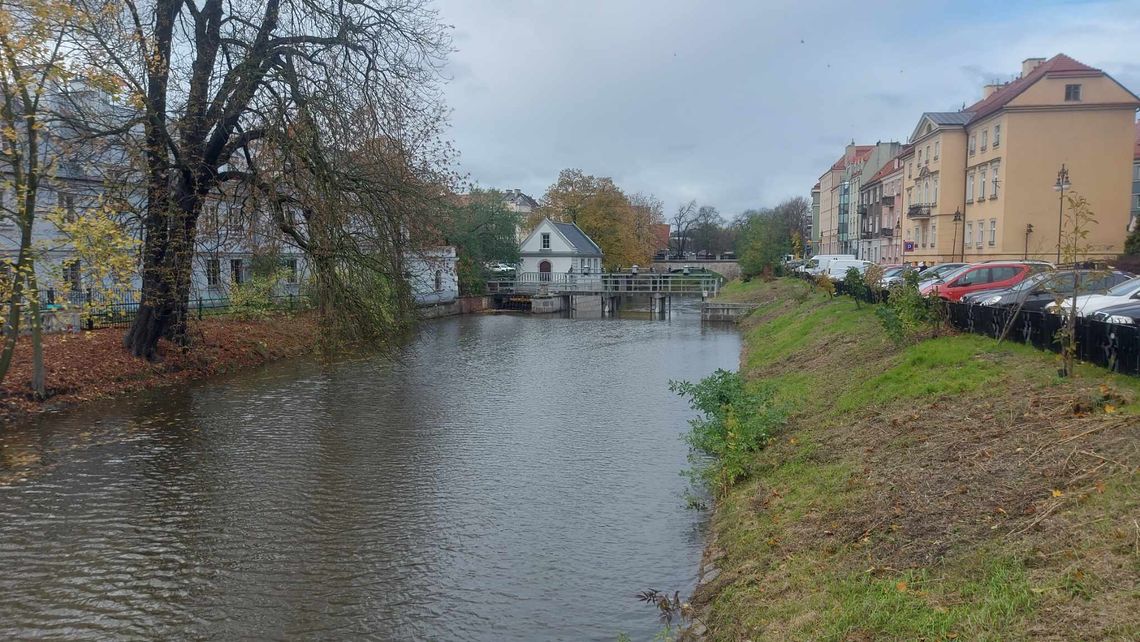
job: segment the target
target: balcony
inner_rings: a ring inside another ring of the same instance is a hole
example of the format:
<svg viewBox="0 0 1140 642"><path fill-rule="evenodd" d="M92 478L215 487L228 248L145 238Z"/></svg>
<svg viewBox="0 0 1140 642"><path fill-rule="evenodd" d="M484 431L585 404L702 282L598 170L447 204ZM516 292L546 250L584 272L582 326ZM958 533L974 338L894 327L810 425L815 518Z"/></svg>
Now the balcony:
<svg viewBox="0 0 1140 642"><path fill-rule="evenodd" d="M882 227L880 231L880 236L883 238L892 238L894 234L894 229L889 227Z"/></svg>
<svg viewBox="0 0 1140 642"><path fill-rule="evenodd" d="M884 195L881 199L881 204L886 206L893 207L895 200L895 195Z"/></svg>
<svg viewBox="0 0 1140 642"><path fill-rule="evenodd" d="M864 204L858 207L858 215L863 216L867 215L868 210L868 206Z"/></svg>
<svg viewBox="0 0 1140 642"><path fill-rule="evenodd" d="M869 240L873 239L877 237L872 231L866 230L862 230L860 233L860 240Z"/></svg>
<svg viewBox="0 0 1140 642"><path fill-rule="evenodd" d="M907 211L907 217L913 219L928 219L931 215L932 205L924 204L916 204L909 207Z"/></svg>

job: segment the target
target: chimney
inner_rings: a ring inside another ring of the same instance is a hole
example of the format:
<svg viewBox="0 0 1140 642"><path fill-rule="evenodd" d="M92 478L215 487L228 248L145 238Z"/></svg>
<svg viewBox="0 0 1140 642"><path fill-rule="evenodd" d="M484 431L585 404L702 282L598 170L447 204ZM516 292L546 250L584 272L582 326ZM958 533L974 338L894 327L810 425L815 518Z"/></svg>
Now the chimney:
<svg viewBox="0 0 1140 642"><path fill-rule="evenodd" d="M1021 75L1023 78L1033 71L1036 67L1045 62L1046 58L1028 58L1023 61Z"/></svg>
<svg viewBox="0 0 1140 642"><path fill-rule="evenodd" d="M982 100L984 100L988 98L999 89L1002 85L995 83L991 83L983 86Z"/></svg>

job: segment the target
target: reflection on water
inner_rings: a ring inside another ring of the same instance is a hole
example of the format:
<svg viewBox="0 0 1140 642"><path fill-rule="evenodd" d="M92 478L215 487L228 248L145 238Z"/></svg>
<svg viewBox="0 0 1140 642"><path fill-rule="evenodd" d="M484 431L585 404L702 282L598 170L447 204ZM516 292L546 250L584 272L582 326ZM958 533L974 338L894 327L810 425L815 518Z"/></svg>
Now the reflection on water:
<svg viewBox="0 0 1140 642"><path fill-rule="evenodd" d="M208 638L555 639L614 639L620 630L645 639L658 629L653 612L633 598L643 588L691 590L699 557L701 515L683 508L685 449L678 437L690 412L666 389L669 378L698 378L719 367L735 367L739 343L733 330L700 325L692 307L675 306L669 320L535 318L509 315L456 318L429 323L398 360L360 359L326 365L300 360L186 389L90 407L0 435L0 638Z"/></svg>

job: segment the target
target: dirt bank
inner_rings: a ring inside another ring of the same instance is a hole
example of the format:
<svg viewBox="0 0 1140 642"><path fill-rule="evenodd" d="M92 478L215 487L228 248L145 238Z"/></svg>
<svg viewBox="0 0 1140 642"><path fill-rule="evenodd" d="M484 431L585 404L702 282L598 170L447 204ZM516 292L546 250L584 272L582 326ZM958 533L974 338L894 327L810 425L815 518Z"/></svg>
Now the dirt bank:
<svg viewBox="0 0 1140 642"><path fill-rule="evenodd" d="M44 354L49 398L42 402L34 399L29 386L31 371L31 341L24 337L17 348L12 367L0 389L0 422L7 423L20 420L45 410L67 407L90 400L111 397L151 388L176 384L259 365L273 360L309 353L316 347L318 334L313 315L273 315L253 321L228 318L209 319L195 322L192 327L193 342L189 349L183 350L164 341L160 344L161 362L152 363L132 357L120 346L124 330L108 329L72 334L55 334L45 337Z"/></svg>

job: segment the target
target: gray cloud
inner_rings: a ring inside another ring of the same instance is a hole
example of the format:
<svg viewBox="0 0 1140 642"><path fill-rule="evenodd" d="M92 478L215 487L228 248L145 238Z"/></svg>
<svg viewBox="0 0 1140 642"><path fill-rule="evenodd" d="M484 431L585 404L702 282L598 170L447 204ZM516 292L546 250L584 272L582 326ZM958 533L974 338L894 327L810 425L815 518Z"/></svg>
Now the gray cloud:
<svg viewBox="0 0 1140 642"><path fill-rule="evenodd" d="M447 98L453 110L451 134L462 153L462 170L485 187L521 188L538 198L566 166L613 177L626 191L653 193L670 208L691 197L717 206L727 215L796 195L804 195L853 137L860 143L906 138L922 111L955 109L980 97L981 84L1015 74L1024 57L1065 53L1109 71L1126 84L1140 80L1140 67L1127 61L1140 60L1140 3L1122 1L1072 7L1016 3L995 14L980 0L926 4L891 0L864 3L727 0L705 4L687 0L555 2L440 0L440 19L456 26L456 50L448 65Z"/></svg>

